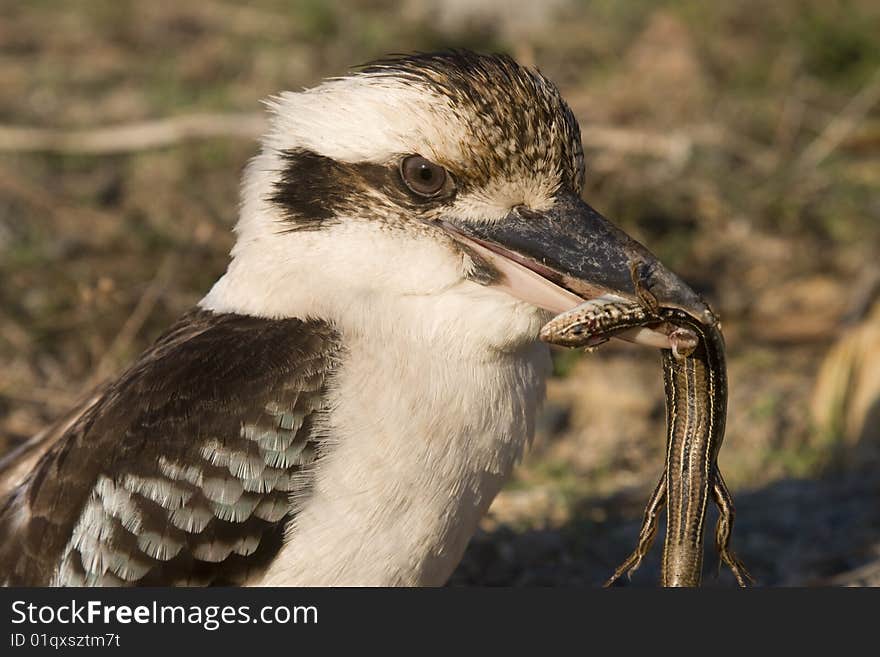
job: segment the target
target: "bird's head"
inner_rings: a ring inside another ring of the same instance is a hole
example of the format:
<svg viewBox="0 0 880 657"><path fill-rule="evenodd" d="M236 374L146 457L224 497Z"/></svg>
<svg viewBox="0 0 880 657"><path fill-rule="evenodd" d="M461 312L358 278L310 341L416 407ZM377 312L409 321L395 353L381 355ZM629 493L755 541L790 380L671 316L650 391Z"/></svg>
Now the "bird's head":
<svg viewBox="0 0 880 657"><path fill-rule="evenodd" d="M580 199L584 178L584 160L577 121L555 86L543 76L505 56L483 56L464 51L389 58L299 93L284 93L269 102L274 117L260 154L249 165L244 184L242 211L230 270L205 300L213 308L270 316L325 316L355 332L362 325L397 321L406 316L421 316L426 332L439 331L450 321L497 337L501 345L534 339L548 315L570 309L586 298L611 293L633 299L636 295L630 269L635 262L651 275L651 290L662 305L679 307L700 317L709 311L701 299L645 249Z"/></svg>

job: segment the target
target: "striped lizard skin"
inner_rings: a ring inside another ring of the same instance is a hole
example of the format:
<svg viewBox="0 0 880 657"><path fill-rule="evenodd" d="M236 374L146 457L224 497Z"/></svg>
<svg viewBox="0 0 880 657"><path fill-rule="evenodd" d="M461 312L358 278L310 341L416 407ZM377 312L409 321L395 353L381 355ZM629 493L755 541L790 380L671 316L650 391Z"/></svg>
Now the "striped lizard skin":
<svg viewBox="0 0 880 657"><path fill-rule="evenodd" d="M566 346L595 345L627 329L665 322L673 327L669 334L672 348L661 350L667 406L667 453L664 471L646 507L637 547L605 584L609 586L625 573L631 575L639 566L655 539L660 511L667 506L667 529L663 553L661 583L668 587L697 586L701 584L704 526L708 500L711 494L720 512L715 537L715 544L722 561L730 567L740 586L747 586L752 577L729 548L735 508L717 464L717 456L724 436L727 399L727 384L723 337L717 327L703 325L682 310L653 307L651 301L634 303L599 297L553 319L542 329L541 339Z"/></svg>

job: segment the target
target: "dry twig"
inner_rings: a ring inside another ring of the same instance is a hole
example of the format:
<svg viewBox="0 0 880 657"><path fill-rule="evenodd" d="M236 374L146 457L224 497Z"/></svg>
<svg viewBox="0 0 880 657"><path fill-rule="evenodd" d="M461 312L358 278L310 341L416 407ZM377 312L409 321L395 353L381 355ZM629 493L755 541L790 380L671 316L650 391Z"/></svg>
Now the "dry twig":
<svg viewBox="0 0 880 657"><path fill-rule="evenodd" d="M215 137L238 137L252 139L258 137L265 128L265 116L261 113L243 113L239 114L195 114L102 128L69 131L15 126L0 126L0 152L53 152L103 155L108 154L139 151L173 145L187 140Z"/></svg>
<svg viewBox="0 0 880 657"><path fill-rule="evenodd" d="M126 321L99 361L92 376L83 388L90 389L105 379L116 370L116 358L132 343L138 332L146 321L171 280L177 261L176 256L170 255L164 259L153 279L146 288Z"/></svg>
<svg viewBox="0 0 880 657"><path fill-rule="evenodd" d="M876 103L880 102L880 69L878 69L869 81L826 126L819 136L804 149L798 160L798 166L805 169L814 168L828 157L864 119Z"/></svg>

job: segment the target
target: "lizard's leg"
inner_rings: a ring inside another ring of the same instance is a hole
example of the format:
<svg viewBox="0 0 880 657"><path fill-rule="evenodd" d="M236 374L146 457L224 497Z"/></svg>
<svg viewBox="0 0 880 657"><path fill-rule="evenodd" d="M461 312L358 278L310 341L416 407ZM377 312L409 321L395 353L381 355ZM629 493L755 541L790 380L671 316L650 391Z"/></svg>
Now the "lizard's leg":
<svg viewBox="0 0 880 657"><path fill-rule="evenodd" d="M714 478L712 491L715 502L719 510L719 516L716 528L715 545L721 560L730 567L740 587L746 587L756 582L730 548L731 535L735 514L732 498L716 465L714 469Z"/></svg>
<svg viewBox="0 0 880 657"><path fill-rule="evenodd" d="M694 332L686 328L675 327L669 334L672 353L676 360L682 360L693 354L699 344L699 339Z"/></svg>
<svg viewBox="0 0 880 657"><path fill-rule="evenodd" d="M665 505L666 501L666 473L665 468L659 482L652 495L646 507L637 545L632 554L619 566L611 577L605 582L604 587L609 587L625 573L630 577L640 565L644 557L649 551L656 535L658 522L658 515Z"/></svg>

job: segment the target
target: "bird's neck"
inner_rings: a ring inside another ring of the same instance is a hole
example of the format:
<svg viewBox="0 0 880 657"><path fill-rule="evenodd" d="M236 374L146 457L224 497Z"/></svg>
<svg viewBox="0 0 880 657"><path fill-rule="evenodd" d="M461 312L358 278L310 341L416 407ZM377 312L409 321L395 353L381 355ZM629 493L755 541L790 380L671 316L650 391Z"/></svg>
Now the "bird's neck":
<svg viewBox="0 0 880 657"><path fill-rule="evenodd" d="M248 250L234 257L226 271L199 304L202 308L220 313L232 313L276 319L320 319L332 324L347 341L365 340L383 344L408 344L414 349L434 349L442 358L468 351L474 358L483 359L493 352L517 350L536 340L540 328L550 318L548 313L514 298L498 288L451 276L432 277L418 261L418 257L399 256L398 270L412 271L414 280L421 276L420 285L409 288L382 283L391 275L386 272L352 272L346 269L344 256L329 253L324 261L317 255L327 241L305 233L286 244L276 239L250 244ZM287 250L286 256L270 253L272 249ZM369 249L368 243L358 248Z"/></svg>

